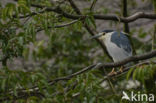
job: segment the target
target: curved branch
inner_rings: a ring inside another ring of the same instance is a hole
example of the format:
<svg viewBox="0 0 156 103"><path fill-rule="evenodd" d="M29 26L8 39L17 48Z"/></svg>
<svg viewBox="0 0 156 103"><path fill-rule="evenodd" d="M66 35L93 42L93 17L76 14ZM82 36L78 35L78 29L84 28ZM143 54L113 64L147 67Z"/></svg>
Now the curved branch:
<svg viewBox="0 0 156 103"><path fill-rule="evenodd" d="M133 56L126 59L120 62L112 63L101 63L93 64L77 72L67 76L58 78L48 82L50 83L48 84L52 85L57 82L63 80L67 80L71 79L71 78L81 74L89 70L94 69L98 69L102 67L103 69L103 67L106 68L110 68L117 67L127 64L127 63L137 61L144 60L152 58L156 56L156 50L154 51L140 55ZM151 63L149 62L148 62L149 65ZM37 87L32 87L35 88ZM147 64L147 62L145 63ZM140 66L140 63L139 64Z"/></svg>
<svg viewBox="0 0 156 103"><path fill-rule="evenodd" d="M79 21L80 20L74 20L70 22L65 24L57 25L53 27L49 26L48 29L53 28L59 28L71 25ZM36 31L39 32L43 30L45 30L41 28Z"/></svg>
<svg viewBox="0 0 156 103"><path fill-rule="evenodd" d="M121 70L117 71L115 74L112 74L105 76L104 77L98 84L100 84L106 80L108 79L106 78L111 78L120 76L126 73L126 71L127 73L129 69L130 70L132 68L136 69L136 67L144 65L156 64L156 61L143 61L145 62L138 63L132 66L124 68L122 72Z"/></svg>
<svg viewBox="0 0 156 103"><path fill-rule="evenodd" d="M58 78L52 81L55 82L53 81L57 82L61 80L69 80L71 78L81 74L89 70L93 69L106 68L104 69L109 68L110 68L122 66L130 62L141 61L139 60L144 60L152 58L156 56L156 50L154 51L153 51L140 55L133 56L123 60L121 62L109 63L99 63L91 65L77 72L72 74L65 77ZM152 63L156 64L156 62L153 62L147 61L145 62L139 63L133 66L131 66L133 67L145 64L147 65ZM131 67L127 67L127 68L124 69L124 71L128 71ZM115 75L111 75L109 76L113 76ZM50 81L49 83L51 83Z"/></svg>
<svg viewBox="0 0 156 103"><path fill-rule="evenodd" d="M32 7L40 8L41 9L45 8L44 11L47 12L45 11L50 12L54 12L60 14L61 14L65 17L71 19L79 19L85 16L81 15L76 15L70 14L62 10L59 6L55 7L51 8L53 7L49 7L41 5L35 4L31 4Z"/></svg>
<svg viewBox="0 0 156 103"><path fill-rule="evenodd" d="M92 16L96 19L103 20L107 20L118 21L126 23L132 22L138 19L144 18L147 19L156 19L156 14L154 13L150 13L138 12L130 16L126 17L119 17L116 15L111 15L107 14L105 15L99 14L95 14ZM18 18L25 18L30 16L37 15L39 13L50 12L54 12L60 14L61 14L65 17L71 19L77 19L84 18L88 17L88 15L84 15L78 14L79 15L70 14L62 10L59 6L55 7L49 7L41 5L35 4L31 4L32 7L34 7L43 9L45 9L37 13L33 12L34 13L25 16L21 16ZM77 9L77 13L79 12ZM15 17L17 16L12 16Z"/></svg>
<svg viewBox="0 0 156 103"><path fill-rule="evenodd" d="M101 69L101 67L106 68L118 67L126 64L130 62L134 62L142 60L144 60L155 57L156 55L156 50L140 55L138 55L132 56L121 61L113 63L104 63L99 66Z"/></svg>
<svg viewBox="0 0 156 103"><path fill-rule="evenodd" d="M97 69L102 68L104 67L105 69L108 68L118 67L126 64L127 63L131 62L136 61L144 60L152 58L156 56L156 50L154 51L140 55L133 56L126 59L120 62L112 63L99 63L91 65L77 72L70 75L58 78L55 79L48 82L50 84L48 85L53 85L58 82L64 80L68 80L72 79L72 78L77 76L88 71L92 69ZM40 91L38 90L40 89L36 86L33 87L29 89L19 89L18 88L17 93L24 93L22 94L28 93L32 93ZM118 71L117 74L118 75L111 75L104 77L105 79L109 77L112 77L117 76L128 71L131 67L126 67L128 68L125 68L123 72ZM134 67L145 64L147 65L152 63L156 64L156 62L141 62L143 63L139 63L133 66L136 66ZM10 90L9 94L14 95L12 90L11 92ZM45 87L41 89L46 89L46 87ZM1 98L0 101L2 100ZM4 101L4 98L3 99Z"/></svg>
<svg viewBox="0 0 156 103"><path fill-rule="evenodd" d="M81 11L79 9L73 1L74 0L68 0L71 6L75 11L78 15L82 15ZM109 54L106 49L105 45L98 39L96 38L95 40L99 43L104 53L106 53L111 60L112 60L111 56ZM95 35L94 31L88 26L88 23L87 25L83 19L82 21L84 25L84 26L89 33L93 36Z"/></svg>
<svg viewBox="0 0 156 103"><path fill-rule="evenodd" d="M93 15L95 19L108 20L119 21L120 19L120 22L124 22L127 23L132 22L138 19L144 18L149 19L156 19L156 14L152 13L150 13L138 12L130 16L126 17L119 17L115 15L95 15L97 14Z"/></svg>
<svg viewBox="0 0 156 103"><path fill-rule="evenodd" d="M126 23L132 22L138 19L144 18L149 19L156 19L156 14L154 13L150 13L138 12L130 16L126 17L119 17L116 15L107 15L95 14L92 16L96 19L103 20L110 20L117 21L121 20L119 21ZM76 15L67 13L64 11L59 7L57 7L53 8L40 5L36 4L31 4L31 6L39 8L46 8L45 11L50 11L48 12L52 11L56 13L61 14L65 17L70 19L74 19L85 18L89 15L80 15L82 14ZM79 12L76 8L78 14L78 12Z"/></svg>

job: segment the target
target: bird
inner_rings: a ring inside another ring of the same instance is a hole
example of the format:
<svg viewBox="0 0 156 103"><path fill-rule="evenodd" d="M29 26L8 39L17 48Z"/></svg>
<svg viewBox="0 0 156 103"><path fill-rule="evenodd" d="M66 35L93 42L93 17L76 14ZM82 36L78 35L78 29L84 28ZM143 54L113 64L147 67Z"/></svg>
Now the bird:
<svg viewBox="0 0 156 103"><path fill-rule="evenodd" d="M111 30L103 30L103 31L94 36L91 37L91 39L93 39L97 38L103 42L106 48L106 50L108 54L113 60L114 62L118 62L123 60L131 56L133 56L133 54L132 45L130 40L127 34L127 33L121 31ZM115 72L114 71L114 67L112 71L111 73Z"/></svg>

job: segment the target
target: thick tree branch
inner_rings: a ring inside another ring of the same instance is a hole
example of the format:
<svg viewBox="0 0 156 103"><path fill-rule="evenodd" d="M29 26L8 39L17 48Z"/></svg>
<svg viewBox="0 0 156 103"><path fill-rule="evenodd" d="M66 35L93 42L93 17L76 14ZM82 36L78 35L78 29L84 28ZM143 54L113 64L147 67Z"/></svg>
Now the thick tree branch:
<svg viewBox="0 0 156 103"><path fill-rule="evenodd" d="M156 50L151 52L150 52L140 55L133 56L119 62L111 63L99 63L91 65L77 72L67 76L58 78L54 80L50 81L49 80L50 85L52 85L57 82L63 80L67 80L71 79L71 78L81 74L89 70L93 69L106 68L104 69L109 68L110 68L122 66L130 62L138 61L143 60L149 59L155 57L156 55ZM149 65L151 63L149 62L148 62ZM140 66L140 63L136 64L138 65L139 64ZM144 61L143 63L145 64ZM32 87L35 88L37 87ZM145 63L147 64L147 62Z"/></svg>
<svg viewBox="0 0 156 103"><path fill-rule="evenodd" d="M138 63L134 65L129 67L125 67L122 72L121 70L120 70L115 73L116 74L111 74L104 77L99 83L100 84L104 81L108 79L106 78L111 78L120 76L126 73L126 71L127 73L129 69L130 70L132 68L137 69L135 68L143 65L145 65L156 64L156 61L143 61L145 62Z"/></svg>
<svg viewBox="0 0 156 103"><path fill-rule="evenodd" d="M156 56L156 49L155 51L151 51L151 52L140 55L132 56L123 60L119 62L113 63L106 63L100 64L102 65L98 67L108 68L117 67L118 67L126 64L130 62L134 62L142 60L145 60Z"/></svg>
<svg viewBox="0 0 156 103"><path fill-rule="evenodd" d="M156 14L154 13L150 13L138 12L130 16L126 17L119 17L116 15L111 15L107 14L107 15L98 14L94 14L93 17L96 19L103 20L107 20L118 21L126 23L132 22L138 19L144 18L147 19L156 19ZM65 17L71 19L76 19L85 18L89 16L87 15L83 15L79 14L79 15L70 14L64 11L59 7L58 6L53 8L52 7L48 7L41 5L35 4L31 4L32 7L41 8L41 9L45 8L43 12L42 10L40 13L49 12L54 12L60 14L61 14ZM36 15L38 14L34 12L34 13L24 16L20 16L20 18L24 18L30 16ZM78 10L77 12L79 12Z"/></svg>
<svg viewBox="0 0 156 103"><path fill-rule="evenodd" d="M126 17L119 17L115 15L99 15L95 14L94 17L95 19L108 20L119 21L120 19L120 22L124 22L127 23L132 22L138 19L144 18L149 19L156 19L156 14L152 13L151 13L138 12L130 16Z"/></svg>
<svg viewBox="0 0 156 103"><path fill-rule="evenodd" d="M95 69L106 68L104 69L110 68L117 67L127 64L127 63L137 61L144 60L152 58L156 56L156 50L151 52L150 52L140 55L133 56L126 59L120 62L112 63L99 63L91 65L77 72L70 75L54 79L55 80L49 81L49 85L53 85L58 82L61 81L68 80L72 79L72 78L84 73L90 70ZM147 61L145 62L139 63L130 67L126 67L123 72L119 71L118 71L116 75L114 74L112 75L108 75L103 78L106 79L109 77L113 77L121 75L126 72L132 67L136 67L142 65L148 65L154 63L152 64L156 64L156 62L153 62ZM37 93L39 92L39 88L36 86L34 87L33 87L29 89L21 89L17 90L17 94L18 93L24 94L29 93L27 94L32 93ZM10 91L9 95L10 94L14 95L13 94L13 91ZM46 87L45 87L41 89L46 89ZM1 102L3 100L1 99L0 99ZM17 96L16 98L18 98ZM3 99L4 101L4 98Z"/></svg>
<svg viewBox="0 0 156 103"><path fill-rule="evenodd" d="M35 4L31 4L32 7L41 8L41 9L45 8L45 11L50 12L52 11L53 12L60 14L62 14L64 17L72 19L79 19L85 16L81 15L75 15L67 13L60 8L59 6L52 8L53 7L48 7L41 5Z"/></svg>
<svg viewBox="0 0 156 103"><path fill-rule="evenodd" d="M127 0L121 0L122 2L122 15L123 17L127 17L128 16L127 7ZM124 31L127 33L129 33L129 27L128 23L124 23Z"/></svg>
<svg viewBox="0 0 156 103"><path fill-rule="evenodd" d="M70 4L75 11L78 15L82 15L81 11L79 9L73 1L74 0L68 0ZM95 40L99 43L102 48L105 54L106 53L108 55L111 60L112 60L111 56L109 55L104 44L98 39L96 38ZM84 25L84 26L89 33L93 36L96 34L92 31L92 30L88 25L88 23L87 25L83 19L82 21Z"/></svg>

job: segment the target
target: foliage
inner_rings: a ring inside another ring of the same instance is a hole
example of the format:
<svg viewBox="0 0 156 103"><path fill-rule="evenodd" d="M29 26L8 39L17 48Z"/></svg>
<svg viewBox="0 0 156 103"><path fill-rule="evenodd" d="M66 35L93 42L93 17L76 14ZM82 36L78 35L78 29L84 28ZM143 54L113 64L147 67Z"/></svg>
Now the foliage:
<svg viewBox="0 0 156 103"><path fill-rule="evenodd" d="M150 87L154 92L155 88L155 83L148 84L147 81L148 80L154 81L155 75L155 70L156 66L153 64L130 69L127 74L125 74L120 77L107 80L101 84L103 77L106 73L111 71L108 69L104 70L91 70L71 78L70 80L65 80L57 81L50 85L51 81L57 78L66 76L76 72L83 68L95 63L106 61L110 61L107 55L103 55L103 51L97 42L93 40L87 39L91 37L90 36L86 29L82 26L84 22L92 28L94 29L98 28L96 24L96 21L93 16L94 12L90 12L88 7L81 11L88 16L84 21L79 20L72 24L62 27L56 27L58 26L73 21L60 14L50 11L45 11L47 7L43 8L32 7L32 4L37 4L49 7L55 7L59 6L65 11L71 14L76 14L72 8L67 2L62 0L53 2L49 0L14 0L17 2L9 3L5 5L0 4L0 63L1 61L0 70L0 101L6 103L16 102L17 103L39 103L37 102L46 103L116 103L125 102L121 101L122 91L125 90L129 91L132 90L136 91L139 90L145 92L151 92ZM143 53L151 50L153 45L149 42L149 44L143 43L136 39L132 42L135 44L134 47L137 48L137 53ZM131 80L131 77L141 83L137 88L133 88L129 90L125 88L126 76L127 75L127 80ZM141 39L146 38L149 32L143 30L145 29L143 28L138 29L140 30L134 29L131 30L131 34L137 33ZM106 14L110 12L120 15L120 11L116 10L109 10L109 8L104 7L96 11L100 13ZM37 86L38 90L32 95L32 91L29 91L29 89ZM16 66L11 63L17 61L21 61ZM132 4L129 6L133 7L136 2L135 1L129 2ZM151 36L155 28L151 28L150 32ZM92 0L86 0L86 2L92 3ZM118 29L116 22L112 22ZM119 93L114 93L113 90L114 89ZM114 85L111 88L110 84ZM23 93L23 89L25 92Z"/></svg>

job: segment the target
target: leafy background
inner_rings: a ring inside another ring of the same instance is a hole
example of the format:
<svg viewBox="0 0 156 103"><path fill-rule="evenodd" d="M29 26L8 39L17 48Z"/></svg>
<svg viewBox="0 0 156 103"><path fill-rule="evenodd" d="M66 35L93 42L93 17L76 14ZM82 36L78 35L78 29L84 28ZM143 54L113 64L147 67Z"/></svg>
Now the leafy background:
<svg viewBox="0 0 156 103"><path fill-rule="evenodd" d="M112 62L103 51L98 43L94 40L89 39L91 36L83 26L83 23L79 20L74 23L74 24L59 28L54 27L60 25L73 21L59 14L51 12L38 13L45 10L45 8L41 9L33 7L29 4L38 4L50 7L55 7L59 4L67 13L76 14L67 1L47 0L20 0L17 2L10 0L1 0L0 3L0 57L2 59L0 66L0 101L7 103L15 102L16 103L36 103L40 102L47 103L122 103L130 103L127 101L122 101L121 98L123 90L129 93L133 90L137 93L139 91L146 93L156 93L155 80L156 66L153 64L146 66L140 66L136 68L131 68L128 72L118 77L103 80L104 75L108 74L111 70L110 69L102 70L92 70L81 74L69 80L62 80L50 86L48 82L57 78L75 73L83 68L98 62ZM155 20L141 19L129 24L130 33L134 46L138 55L152 50L155 48L155 37L156 31ZM93 0L73 0L83 13L87 15L91 15L90 17L85 19L85 23L98 32L107 29L123 30L123 24L118 22L102 20L95 20L92 17L92 13L89 12L89 8ZM121 0L98 0L95 6L93 13L104 14L115 14L122 17L121 8ZM154 4L156 0L132 0L128 2L128 14L131 15L139 11L150 13L154 13L156 7ZM20 93L18 89L28 89L37 85L40 89L32 95L30 91L28 91L24 94ZM36 13L36 15L30 16L31 13ZM19 18L22 16L28 16L29 17Z"/></svg>

